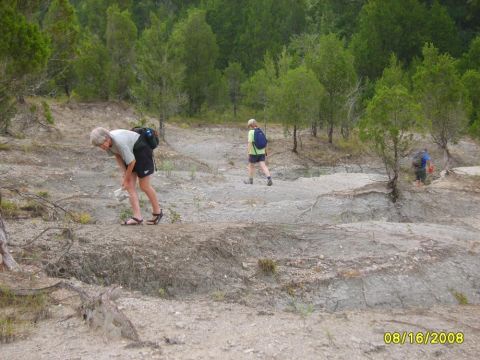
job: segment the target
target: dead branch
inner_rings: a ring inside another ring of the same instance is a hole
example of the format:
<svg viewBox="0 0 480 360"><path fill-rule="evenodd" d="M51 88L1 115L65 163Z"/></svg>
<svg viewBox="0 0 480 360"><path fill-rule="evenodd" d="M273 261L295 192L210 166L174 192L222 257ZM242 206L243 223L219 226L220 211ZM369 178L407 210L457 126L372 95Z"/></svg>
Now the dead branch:
<svg viewBox="0 0 480 360"><path fill-rule="evenodd" d="M0 250L1 260L0 264L3 263L7 270L12 271L19 271L20 269L19 265L16 262L13 257L10 253L7 244L8 238L2 216L0 212ZM1 196L0 198L0 204L1 202Z"/></svg>
<svg viewBox="0 0 480 360"><path fill-rule="evenodd" d="M73 219L75 217L73 213L59 205L55 202L48 200L43 197L42 196L26 192L23 192L15 188L11 187L1 187L0 189L3 189L8 190L15 193L20 196L20 197L29 199L48 207L48 208L52 209L56 212L57 210L61 210L63 212L68 215Z"/></svg>
<svg viewBox="0 0 480 360"><path fill-rule="evenodd" d="M32 244L42 236L42 235L51 230L62 230L64 234L66 233L68 238L71 239L72 237L72 230L71 228L59 227L49 227L45 229L39 234L32 239L21 245L22 247L28 246Z"/></svg>

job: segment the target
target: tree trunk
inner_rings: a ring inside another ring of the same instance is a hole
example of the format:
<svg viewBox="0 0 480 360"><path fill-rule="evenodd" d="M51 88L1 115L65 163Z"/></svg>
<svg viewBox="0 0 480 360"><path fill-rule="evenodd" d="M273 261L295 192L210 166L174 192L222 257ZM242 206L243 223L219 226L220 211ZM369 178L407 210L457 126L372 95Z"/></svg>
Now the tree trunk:
<svg viewBox="0 0 480 360"><path fill-rule="evenodd" d="M161 111L159 118L159 126L158 130L160 138L163 140L165 140L165 116L166 118L164 111Z"/></svg>
<svg viewBox="0 0 480 360"><path fill-rule="evenodd" d="M443 161L444 163L443 167L447 174L449 173L450 169L451 155L448 149L448 147L446 144L443 148Z"/></svg>
<svg viewBox="0 0 480 360"><path fill-rule="evenodd" d="M348 126L342 126L341 129L341 133L343 138L346 140L348 139L350 134L350 130Z"/></svg>
<svg viewBox="0 0 480 360"><path fill-rule="evenodd" d="M6 269L12 271L16 271L21 270L19 266L11 255L8 249L7 244L8 236L6 232L1 213L0 216L0 253L2 262Z"/></svg>
<svg viewBox="0 0 480 360"><path fill-rule="evenodd" d="M392 201L395 203L399 197L398 182L400 167L398 156L398 149L396 143L395 145L394 154L393 175L393 176L389 182L389 185L392 190L391 195Z"/></svg>
<svg viewBox="0 0 480 360"><path fill-rule="evenodd" d="M311 127L311 132L312 136L317 137L317 134L318 124L316 120L314 120L313 122L312 120Z"/></svg>
<svg viewBox="0 0 480 360"><path fill-rule="evenodd" d="M333 142L333 122L330 122L328 130L328 141L331 145Z"/></svg>
<svg viewBox="0 0 480 360"><path fill-rule="evenodd" d="M71 95L70 92L70 88L68 83L65 83L64 85L64 89L66 96L67 94L67 96L69 100Z"/></svg>
<svg viewBox="0 0 480 360"><path fill-rule="evenodd" d="M293 136L294 143L292 151L295 153L297 153L297 127L298 126L294 125Z"/></svg>

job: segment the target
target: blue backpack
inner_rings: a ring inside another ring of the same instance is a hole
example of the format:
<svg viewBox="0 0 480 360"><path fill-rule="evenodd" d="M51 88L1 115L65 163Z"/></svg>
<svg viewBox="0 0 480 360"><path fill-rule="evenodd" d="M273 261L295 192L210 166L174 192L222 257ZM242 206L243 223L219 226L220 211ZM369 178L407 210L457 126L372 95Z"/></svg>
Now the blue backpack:
<svg viewBox="0 0 480 360"><path fill-rule="evenodd" d="M261 129L257 127L257 128L254 129L254 138L253 143L255 147L256 148L260 150L265 148L267 145L267 139L265 135Z"/></svg>

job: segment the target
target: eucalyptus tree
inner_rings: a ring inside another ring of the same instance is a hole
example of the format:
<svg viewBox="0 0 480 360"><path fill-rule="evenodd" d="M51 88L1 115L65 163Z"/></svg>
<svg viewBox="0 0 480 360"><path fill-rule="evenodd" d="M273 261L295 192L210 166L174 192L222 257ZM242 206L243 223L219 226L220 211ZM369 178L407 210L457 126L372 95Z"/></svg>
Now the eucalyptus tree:
<svg viewBox="0 0 480 360"><path fill-rule="evenodd" d="M349 95L355 87L357 80L354 65L354 60L350 51L345 48L344 41L340 39L334 34L320 36L318 45L310 52L306 55L306 63L308 68L312 69L320 83L323 85L326 95L325 99L321 93L318 98L319 106L328 126L328 139L329 143L333 143L333 132L335 124L339 123L341 117L345 115L345 106Z"/></svg>
<svg viewBox="0 0 480 360"><path fill-rule="evenodd" d="M278 79L277 83L270 88L268 97L271 99L268 105L270 111L273 117L280 120L286 127L293 126L293 146L292 151L297 153L297 131L306 125L310 123L312 118L317 116L319 104L318 99L320 94L326 93L313 72L303 65L297 68L288 70L285 74Z"/></svg>
<svg viewBox="0 0 480 360"><path fill-rule="evenodd" d="M138 83L134 88L135 101L143 107L158 114L159 122L159 131L162 137L164 137L164 124L168 121L169 117L178 112L181 107L186 101L186 96L182 91L182 85L185 74L185 66L176 58L172 43L168 40L170 35L168 24L160 21L157 17L151 16L151 27L144 30L137 46L137 62L136 64Z"/></svg>
<svg viewBox="0 0 480 360"><path fill-rule="evenodd" d="M437 48L430 44L426 44L423 49L423 61L417 68L413 78L414 89L417 96L422 105L424 115L431 124L430 131L433 141L444 151L444 169L448 170L451 157L449 149L449 144L458 140L461 134L466 128L468 121L467 115L470 104L466 90L457 71L455 59L448 54L440 54Z"/></svg>

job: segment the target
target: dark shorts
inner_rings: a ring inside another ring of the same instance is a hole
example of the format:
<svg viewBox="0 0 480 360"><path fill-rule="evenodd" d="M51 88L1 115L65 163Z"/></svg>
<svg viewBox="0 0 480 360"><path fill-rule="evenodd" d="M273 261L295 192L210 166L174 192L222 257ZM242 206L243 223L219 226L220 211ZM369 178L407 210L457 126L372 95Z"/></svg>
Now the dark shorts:
<svg viewBox="0 0 480 360"><path fill-rule="evenodd" d="M415 172L416 180L420 180L421 182L425 183L426 179L426 168L417 168L419 169L415 169Z"/></svg>
<svg viewBox="0 0 480 360"><path fill-rule="evenodd" d="M154 173L154 167L153 151L147 143L140 137L137 141L134 146L133 153L135 157L136 162L134 167L133 172L135 172L139 178L142 178L150 175Z"/></svg>
<svg viewBox="0 0 480 360"><path fill-rule="evenodd" d="M261 154L257 155L249 155L249 163L256 163L260 162L265 161L265 156L264 154Z"/></svg>

